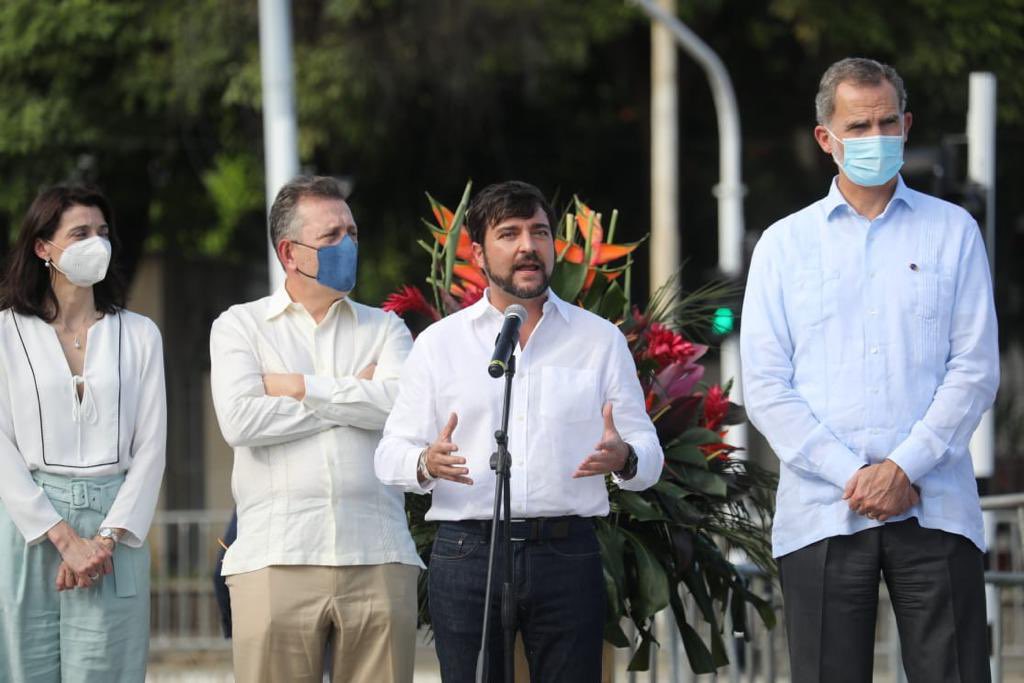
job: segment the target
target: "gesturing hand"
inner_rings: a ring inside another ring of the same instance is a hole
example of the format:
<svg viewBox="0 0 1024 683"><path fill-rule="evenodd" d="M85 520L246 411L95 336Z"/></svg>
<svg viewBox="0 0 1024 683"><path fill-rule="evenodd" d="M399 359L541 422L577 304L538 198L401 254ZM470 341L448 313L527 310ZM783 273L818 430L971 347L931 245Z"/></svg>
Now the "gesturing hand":
<svg viewBox="0 0 1024 683"><path fill-rule="evenodd" d="M848 501L849 508L857 513L879 521L885 521L893 516L901 514L920 501L917 492L902 469L890 459L880 463L861 468L851 477L844 490L843 499Z"/></svg>
<svg viewBox="0 0 1024 683"><path fill-rule="evenodd" d="M459 448L451 439L458 422L458 415L453 412L436 440L428 446L426 453L426 467L431 476L463 484L472 485L473 481L467 476L469 472L468 468L462 466L467 462L464 457L452 455Z"/></svg>
<svg viewBox="0 0 1024 683"><path fill-rule="evenodd" d="M612 403L606 402L603 408L604 429L601 440L595 447L595 451L582 461L573 474L573 478L579 478L621 471L624 467L628 454L628 447L619 434L614 424Z"/></svg>

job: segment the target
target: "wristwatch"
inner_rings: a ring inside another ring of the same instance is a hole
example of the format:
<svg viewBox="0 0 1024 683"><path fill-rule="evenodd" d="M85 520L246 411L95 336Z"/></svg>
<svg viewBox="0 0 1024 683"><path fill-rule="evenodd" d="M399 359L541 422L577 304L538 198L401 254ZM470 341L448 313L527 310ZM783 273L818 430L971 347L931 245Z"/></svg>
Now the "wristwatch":
<svg viewBox="0 0 1024 683"><path fill-rule="evenodd" d="M628 480L633 478L637 474L638 458L634 449L629 443L626 443L628 451L626 459L622 469L614 473L622 480Z"/></svg>
<svg viewBox="0 0 1024 683"><path fill-rule="evenodd" d="M417 474L424 482L433 481L436 477L430 473L426 463L427 449L424 449L420 454L417 465Z"/></svg>
<svg viewBox="0 0 1024 683"><path fill-rule="evenodd" d="M115 547L121 538L114 528L106 527L99 528L98 535L101 539L108 539L112 541Z"/></svg>

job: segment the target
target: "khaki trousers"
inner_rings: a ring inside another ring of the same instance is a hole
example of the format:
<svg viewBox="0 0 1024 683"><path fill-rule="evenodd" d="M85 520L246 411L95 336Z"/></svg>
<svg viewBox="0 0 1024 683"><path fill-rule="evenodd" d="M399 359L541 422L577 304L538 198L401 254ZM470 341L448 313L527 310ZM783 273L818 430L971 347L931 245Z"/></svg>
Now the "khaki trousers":
<svg viewBox="0 0 1024 683"><path fill-rule="evenodd" d="M234 674L238 683L321 683L328 639L331 643L332 683L407 683L413 680L417 610L417 567L399 564L356 566L279 565L226 577L232 604Z"/></svg>

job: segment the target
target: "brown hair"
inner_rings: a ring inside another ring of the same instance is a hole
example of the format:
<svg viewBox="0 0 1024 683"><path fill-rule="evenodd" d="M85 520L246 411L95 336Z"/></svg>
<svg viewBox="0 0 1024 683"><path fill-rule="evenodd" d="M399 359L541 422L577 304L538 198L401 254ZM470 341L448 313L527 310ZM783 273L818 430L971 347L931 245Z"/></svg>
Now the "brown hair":
<svg viewBox="0 0 1024 683"><path fill-rule="evenodd" d="M112 249L111 262L104 279L93 286L96 309L109 315L124 308L125 284L117 265L120 247L109 202L98 188L80 184L59 184L43 191L35 198L26 213L16 242L9 255L0 285L0 309L11 309L19 314L36 316L48 322L53 321L58 312L59 305L50 283L50 271L34 252L37 239L50 240L56 232L64 212L73 206L95 207L102 213L109 228L109 237Z"/></svg>
<svg viewBox="0 0 1024 683"><path fill-rule="evenodd" d="M543 209L553 234L557 228L553 211L543 194L533 185L519 181L507 181L488 186L476 195L469 207L466 220L469 233L473 242L483 244L485 234L487 229L508 218L529 218L539 209Z"/></svg>
<svg viewBox="0 0 1024 683"><path fill-rule="evenodd" d="M298 237L300 227L296 223L296 212L299 201L306 197L313 197L346 201L346 196L342 185L336 178L325 176L297 176L284 185L277 194L270 210L269 219L269 227L271 240L275 250L281 239L294 239Z"/></svg>

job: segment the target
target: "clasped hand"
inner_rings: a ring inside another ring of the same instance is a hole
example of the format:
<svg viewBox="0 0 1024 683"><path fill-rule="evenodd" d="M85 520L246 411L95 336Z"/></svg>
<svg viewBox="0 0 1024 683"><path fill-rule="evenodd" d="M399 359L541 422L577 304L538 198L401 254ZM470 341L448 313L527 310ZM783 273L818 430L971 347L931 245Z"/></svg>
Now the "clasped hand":
<svg viewBox="0 0 1024 683"><path fill-rule="evenodd" d="M88 588L98 581L104 575L112 573L113 569L111 560L113 551L113 542L99 537L89 538L81 538L66 522L62 522L55 529L53 538L62 559L57 571L55 582L58 591L80 588Z"/></svg>
<svg viewBox="0 0 1024 683"><path fill-rule="evenodd" d="M885 521L892 517L903 513L919 502L919 495L902 469L890 459L880 463L860 468L849 480L844 491L843 499L848 501L849 508L854 512L879 521Z"/></svg>

